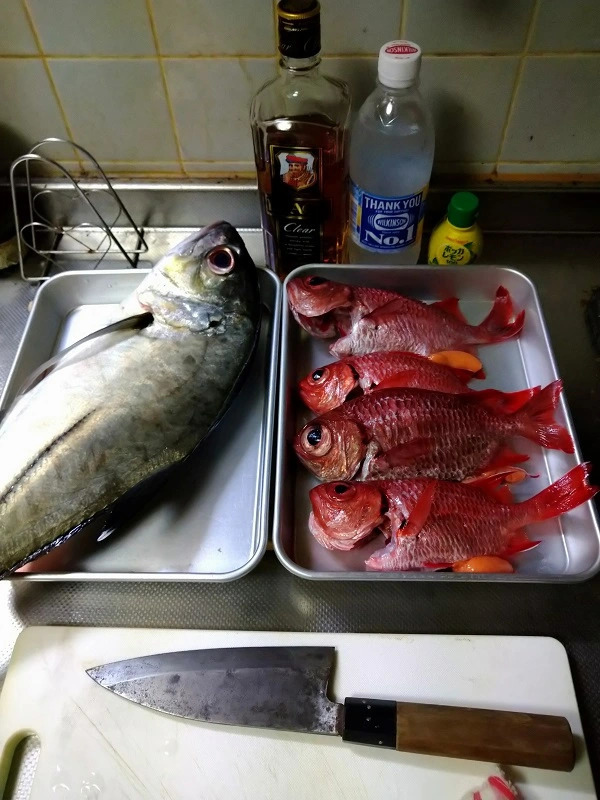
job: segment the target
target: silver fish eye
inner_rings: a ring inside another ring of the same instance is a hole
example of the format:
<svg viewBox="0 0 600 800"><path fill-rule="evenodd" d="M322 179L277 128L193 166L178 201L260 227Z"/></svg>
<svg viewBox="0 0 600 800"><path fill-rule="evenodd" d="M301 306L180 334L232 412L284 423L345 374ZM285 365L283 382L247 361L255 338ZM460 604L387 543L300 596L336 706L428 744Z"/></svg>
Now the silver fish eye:
<svg viewBox="0 0 600 800"><path fill-rule="evenodd" d="M216 246L207 254L206 258L208 265L212 272L218 275L224 275L230 273L233 269L235 265L235 254L231 247L225 246Z"/></svg>

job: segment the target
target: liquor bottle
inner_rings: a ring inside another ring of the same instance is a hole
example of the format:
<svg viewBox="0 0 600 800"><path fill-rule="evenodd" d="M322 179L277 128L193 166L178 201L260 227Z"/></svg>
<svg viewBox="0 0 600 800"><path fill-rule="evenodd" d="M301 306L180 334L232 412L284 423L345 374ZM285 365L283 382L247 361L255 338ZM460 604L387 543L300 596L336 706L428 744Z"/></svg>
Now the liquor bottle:
<svg viewBox="0 0 600 800"><path fill-rule="evenodd" d="M280 0L277 6L280 60L279 75L265 84L253 98L250 115L261 206L261 216L267 264L281 276L306 263L339 263L343 259L348 216L346 151L351 93L345 83L322 74L320 70L320 7L317 0Z"/></svg>

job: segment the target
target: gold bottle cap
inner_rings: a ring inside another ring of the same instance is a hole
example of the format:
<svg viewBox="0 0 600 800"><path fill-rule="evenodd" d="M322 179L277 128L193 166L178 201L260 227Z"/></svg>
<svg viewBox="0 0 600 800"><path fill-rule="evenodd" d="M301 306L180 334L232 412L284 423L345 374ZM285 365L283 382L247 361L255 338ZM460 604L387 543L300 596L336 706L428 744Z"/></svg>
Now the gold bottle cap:
<svg viewBox="0 0 600 800"><path fill-rule="evenodd" d="M280 0L277 6L277 14L280 19L295 21L305 20L313 17L319 15L320 11L320 5L318 0Z"/></svg>

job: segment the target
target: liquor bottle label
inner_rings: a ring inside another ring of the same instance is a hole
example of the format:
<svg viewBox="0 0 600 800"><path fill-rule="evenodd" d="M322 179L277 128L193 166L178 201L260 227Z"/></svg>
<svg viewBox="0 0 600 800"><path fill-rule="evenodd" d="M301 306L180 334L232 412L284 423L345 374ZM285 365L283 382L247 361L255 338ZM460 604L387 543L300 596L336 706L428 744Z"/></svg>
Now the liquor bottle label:
<svg viewBox="0 0 600 800"><path fill-rule="evenodd" d="M420 238L425 207L426 186L418 192L410 195L393 197L385 197L366 192L352 182L351 191L351 232L354 242L363 248L374 252L393 253L411 245Z"/></svg>
<svg viewBox="0 0 600 800"><path fill-rule="evenodd" d="M293 262L306 263L322 261L323 222L326 215L326 207L322 194L322 171L321 148L286 147L270 145L271 176L271 192L268 198L269 211L275 223L276 246L279 263Z"/></svg>

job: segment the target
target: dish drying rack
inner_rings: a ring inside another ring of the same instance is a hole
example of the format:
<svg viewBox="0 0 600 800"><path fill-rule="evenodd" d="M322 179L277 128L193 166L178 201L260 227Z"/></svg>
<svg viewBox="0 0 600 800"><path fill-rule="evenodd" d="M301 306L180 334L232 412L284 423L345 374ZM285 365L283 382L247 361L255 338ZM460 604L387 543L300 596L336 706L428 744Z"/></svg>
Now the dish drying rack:
<svg viewBox="0 0 600 800"><path fill-rule="evenodd" d="M21 278L31 284L47 280L50 266L62 272L66 266L60 262L60 256L80 256L86 261L97 259L91 269L95 269L109 253L123 257L131 268L136 268L139 256L149 250L142 229L136 224L99 163L89 151L72 141L56 137L49 137L39 142L13 162L10 169L10 184ZM76 180L68 169L49 153L58 146L72 148L82 166L89 163L95 175L92 184ZM41 275L26 275L24 262L30 250L41 258ZM43 168L64 178L70 186L53 187L53 182L31 174ZM73 211L74 204L81 204L84 211L90 212L89 219L69 224L67 210ZM52 219L54 208L58 209L57 220Z"/></svg>

